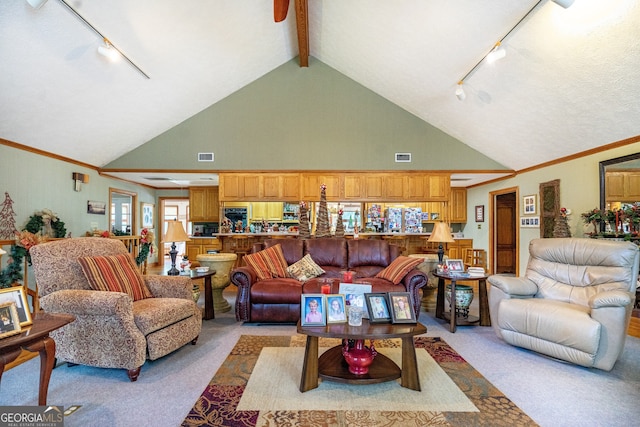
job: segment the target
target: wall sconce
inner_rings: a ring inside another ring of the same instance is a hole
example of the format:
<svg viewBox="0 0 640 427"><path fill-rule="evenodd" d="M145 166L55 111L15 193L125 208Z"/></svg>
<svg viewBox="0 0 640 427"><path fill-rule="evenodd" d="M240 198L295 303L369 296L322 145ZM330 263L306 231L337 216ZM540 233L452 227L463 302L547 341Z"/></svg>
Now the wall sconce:
<svg viewBox="0 0 640 427"><path fill-rule="evenodd" d="M89 176L88 174L76 173L72 173L72 178L75 182L75 186L74 189L77 193L81 191L81 183L85 184L89 183Z"/></svg>

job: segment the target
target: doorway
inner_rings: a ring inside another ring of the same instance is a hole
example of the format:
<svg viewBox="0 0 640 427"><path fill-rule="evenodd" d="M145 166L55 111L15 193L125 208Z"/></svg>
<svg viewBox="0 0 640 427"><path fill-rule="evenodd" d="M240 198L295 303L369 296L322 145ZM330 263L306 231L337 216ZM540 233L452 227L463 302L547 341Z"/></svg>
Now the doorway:
<svg viewBox="0 0 640 427"><path fill-rule="evenodd" d="M509 188L490 193L491 201L490 243L492 270L493 274L506 274L519 276L518 255L519 250L518 225L517 220L519 207L518 200L518 188Z"/></svg>
<svg viewBox="0 0 640 427"><path fill-rule="evenodd" d="M164 235L167 229L167 222L169 221L178 220L182 222L184 228L188 235L192 235L192 225L189 218L189 198L164 198L159 198L160 210L159 208L160 240L163 241L161 246L162 254L167 258L173 242L164 242L164 237ZM186 242L176 242L176 248L179 254L186 253Z"/></svg>

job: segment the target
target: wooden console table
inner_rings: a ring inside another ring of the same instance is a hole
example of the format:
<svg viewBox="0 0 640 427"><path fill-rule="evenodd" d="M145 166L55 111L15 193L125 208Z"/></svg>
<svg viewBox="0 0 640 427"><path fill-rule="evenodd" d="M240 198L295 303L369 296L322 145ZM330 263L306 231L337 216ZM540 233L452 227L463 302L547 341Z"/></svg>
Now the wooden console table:
<svg viewBox="0 0 640 427"><path fill-rule="evenodd" d="M74 321L76 316L64 314L39 313L34 316L32 325L28 327L19 334L6 338L0 340L0 382L1 380L5 365L13 361L19 356L23 349L34 352L39 352L41 361L38 403L41 407L46 404L49 381L55 360L55 341L49 337L50 332L60 328Z"/></svg>

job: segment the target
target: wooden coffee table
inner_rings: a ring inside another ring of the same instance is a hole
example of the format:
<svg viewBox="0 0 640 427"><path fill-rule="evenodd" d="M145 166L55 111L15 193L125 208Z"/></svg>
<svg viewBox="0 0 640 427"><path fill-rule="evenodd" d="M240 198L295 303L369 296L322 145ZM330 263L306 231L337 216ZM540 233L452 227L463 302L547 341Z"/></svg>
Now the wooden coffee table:
<svg viewBox="0 0 640 427"><path fill-rule="evenodd" d="M347 323L331 324L324 326L302 326L298 321L297 332L307 335L305 353L300 385L300 391L304 392L318 387L318 377L328 380L352 384L369 384L389 381L400 378L402 387L421 391L413 337L427 332L427 328L420 323L412 324L369 323L368 319L363 319L361 326L351 326ZM368 340L402 338L402 370L391 360L379 352L375 357L366 374L359 375L352 374L342 354L342 345L331 348L318 357L318 337L337 338L351 340Z"/></svg>

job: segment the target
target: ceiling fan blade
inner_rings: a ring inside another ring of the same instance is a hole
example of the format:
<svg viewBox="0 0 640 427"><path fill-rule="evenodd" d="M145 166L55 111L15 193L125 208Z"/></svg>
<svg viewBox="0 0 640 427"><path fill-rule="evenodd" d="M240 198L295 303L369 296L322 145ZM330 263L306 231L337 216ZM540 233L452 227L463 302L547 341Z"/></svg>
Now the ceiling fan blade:
<svg viewBox="0 0 640 427"><path fill-rule="evenodd" d="M274 18L275 22L280 22L284 20L286 18L289 6L289 0L274 0Z"/></svg>

